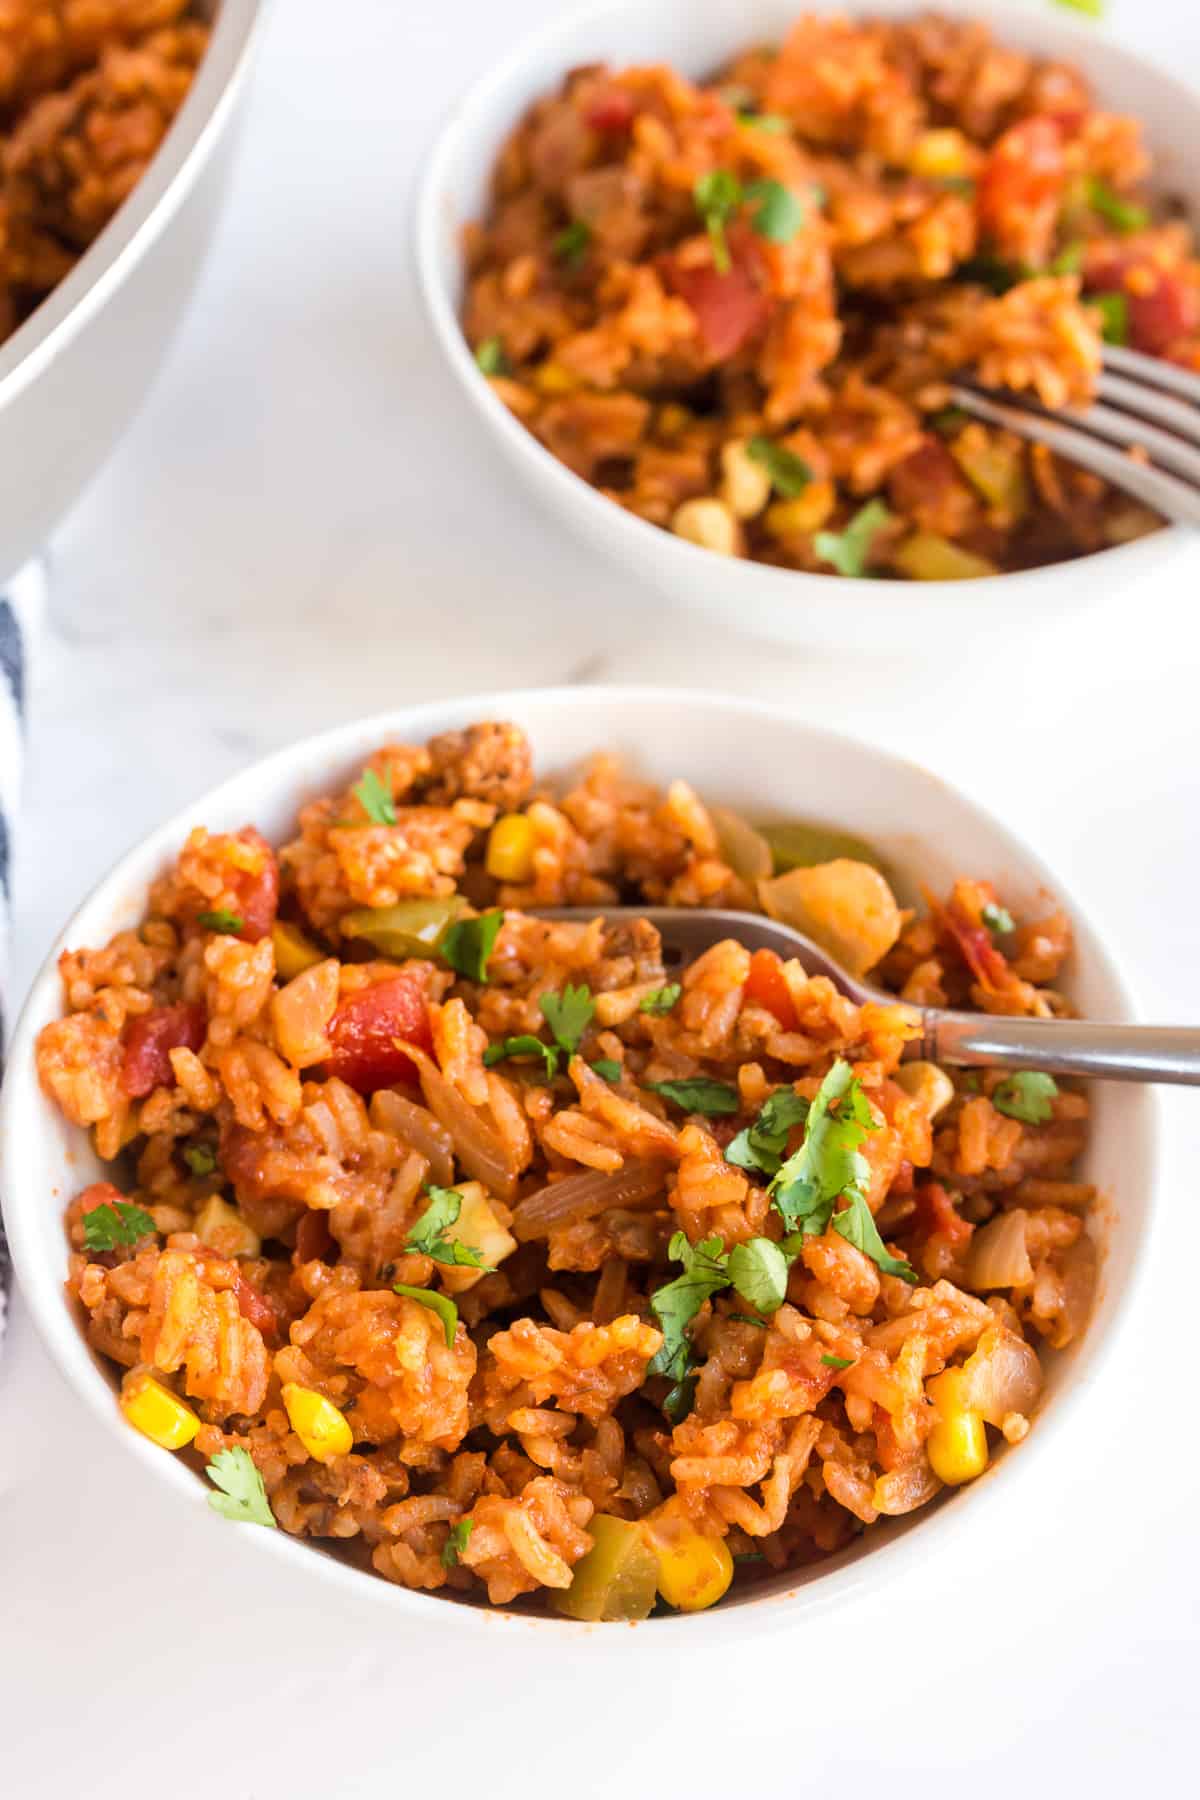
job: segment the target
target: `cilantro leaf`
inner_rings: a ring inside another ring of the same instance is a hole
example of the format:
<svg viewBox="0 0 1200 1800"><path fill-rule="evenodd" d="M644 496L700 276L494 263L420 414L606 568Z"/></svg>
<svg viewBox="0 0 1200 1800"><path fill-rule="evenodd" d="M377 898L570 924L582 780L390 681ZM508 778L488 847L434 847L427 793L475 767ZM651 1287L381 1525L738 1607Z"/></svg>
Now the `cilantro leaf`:
<svg viewBox="0 0 1200 1800"><path fill-rule="evenodd" d="M622 1072L621 1064L614 1059L598 1059L590 1064L593 1071L603 1079L611 1083L615 1083L620 1079Z"/></svg>
<svg viewBox="0 0 1200 1800"><path fill-rule="evenodd" d="M1129 328L1129 307L1127 294L1115 291L1090 295L1087 302L1101 314L1101 335L1105 342L1119 346L1127 344Z"/></svg>
<svg viewBox="0 0 1200 1800"><path fill-rule="evenodd" d="M352 791L369 817L376 825L393 826L397 823L397 816L390 789L380 778L375 768L366 768L361 779Z"/></svg>
<svg viewBox="0 0 1200 1800"><path fill-rule="evenodd" d="M824 1354L821 1359L823 1364L841 1370L851 1367L854 1359L842 1358L832 1354Z"/></svg>
<svg viewBox="0 0 1200 1800"><path fill-rule="evenodd" d="M1084 261L1085 246L1082 240L1074 240L1066 244L1063 248L1053 259L1049 265L1049 273L1056 276L1066 275L1079 272Z"/></svg>
<svg viewBox="0 0 1200 1800"><path fill-rule="evenodd" d="M592 238L592 229L586 221L576 218L554 236L551 247L553 256L573 268L578 267L585 257Z"/></svg>
<svg viewBox="0 0 1200 1800"><path fill-rule="evenodd" d="M850 1188L848 1192L849 1205L832 1218L832 1229L867 1256L885 1273L897 1276L911 1285L916 1285L919 1278L908 1262L894 1257L886 1250L864 1195L859 1188Z"/></svg>
<svg viewBox="0 0 1200 1800"><path fill-rule="evenodd" d="M1059 1090L1053 1077L1047 1074L1033 1071L1017 1071L999 1084L990 1096L996 1109L1007 1116L1028 1124L1044 1123L1052 1117L1052 1100Z"/></svg>
<svg viewBox="0 0 1200 1800"><path fill-rule="evenodd" d="M789 1262L779 1245L764 1237L756 1237L737 1244L730 1250L728 1258L728 1273L733 1286L743 1299L763 1313L774 1313L786 1297Z"/></svg>
<svg viewBox="0 0 1200 1800"><path fill-rule="evenodd" d="M569 1056L574 1054L596 1010L588 987L584 984L573 986L568 984L561 994L545 993L539 999L539 1006L561 1050Z"/></svg>
<svg viewBox="0 0 1200 1800"><path fill-rule="evenodd" d="M764 1104L756 1120L736 1136L725 1151L725 1160L748 1171L757 1171L773 1178L778 1172L791 1128L805 1120L809 1114L810 1102L797 1094L792 1088L784 1087L776 1091Z"/></svg>
<svg viewBox="0 0 1200 1800"><path fill-rule="evenodd" d="M557 1072L559 1052L557 1048L546 1044L531 1033L505 1038L501 1043L491 1045L483 1054L484 1065L489 1067L509 1058L540 1055L544 1059L546 1080L552 1080Z"/></svg>
<svg viewBox="0 0 1200 1800"><path fill-rule="evenodd" d="M1091 176L1087 183L1087 202L1091 209L1099 214L1124 235L1144 229L1149 222L1149 216L1145 209L1128 201L1097 177Z"/></svg>
<svg viewBox="0 0 1200 1800"><path fill-rule="evenodd" d="M749 109L741 109L736 113L738 125L754 128L776 135L788 134L791 130L791 122L786 116L775 114L757 113Z"/></svg>
<svg viewBox="0 0 1200 1800"><path fill-rule="evenodd" d="M696 1383L696 1376L690 1373L673 1385L664 1398L662 1408L664 1415L672 1425L677 1425L691 1412L694 1402Z"/></svg>
<svg viewBox="0 0 1200 1800"><path fill-rule="evenodd" d="M188 1145L183 1151L183 1157L194 1177L203 1177L213 1174L217 1167L217 1157L214 1148L207 1144Z"/></svg>
<svg viewBox="0 0 1200 1800"><path fill-rule="evenodd" d="M1003 907L990 901L982 907L981 914L982 920L993 938L1010 934L1015 930L1015 925L1011 914Z"/></svg>
<svg viewBox="0 0 1200 1800"><path fill-rule="evenodd" d="M845 577L863 577L868 564L873 541L878 531L892 522L894 516L881 499L876 499L863 506L841 534L825 531L817 532L812 544L818 557L832 564Z"/></svg>
<svg viewBox="0 0 1200 1800"><path fill-rule="evenodd" d="M1080 12L1091 18L1098 19L1104 17L1105 7L1105 0L1057 0L1057 4L1066 8Z"/></svg>
<svg viewBox="0 0 1200 1800"><path fill-rule="evenodd" d="M750 438L746 446L747 455L765 467L777 492L785 498L793 498L799 495L812 480L812 470L803 459L765 436L757 435Z"/></svg>
<svg viewBox="0 0 1200 1800"><path fill-rule="evenodd" d="M458 1314L456 1305L448 1296L436 1291L398 1283L393 1285L393 1292L413 1300L435 1312L441 1320L445 1333L447 1347L453 1347L457 1328Z"/></svg>
<svg viewBox="0 0 1200 1800"><path fill-rule="evenodd" d="M209 1505L227 1519L274 1528L276 1523L268 1501L262 1476L248 1451L243 1446L235 1446L217 1453L207 1465L206 1472L219 1491L208 1494Z"/></svg>
<svg viewBox="0 0 1200 1800"><path fill-rule="evenodd" d="M236 935L242 931L244 922L241 916L227 909L204 910L196 915L196 922L207 930L230 935Z"/></svg>
<svg viewBox="0 0 1200 1800"><path fill-rule="evenodd" d="M789 243L801 229L805 221L806 210L802 201L782 183L774 179L754 181L745 189L745 200L752 205L751 226L758 235L776 243Z"/></svg>
<svg viewBox="0 0 1200 1800"><path fill-rule="evenodd" d="M791 1228L801 1223L804 1235L820 1234L827 1228L835 1201L850 1188L863 1186L869 1179L870 1169L859 1148L869 1131L876 1129L867 1099L848 1062L838 1058L822 1082L808 1113L803 1144L776 1172L769 1189L777 1210Z"/></svg>
<svg viewBox="0 0 1200 1800"><path fill-rule="evenodd" d="M686 1112L696 1112L708 1116L726 1116L737 1112L740 1104L737 1090L727 1083L702 1077L642 1083L643 1087L662 1096Z"/></svg>
<svg viewBox="0 0 1200 1800"><path fill-rule="evenodd" d="M458 1220L462 1204L462 1194L456 1189L425 1184L431 1202L411 1228L405 1246L405 1250L425 1255L442 1265L470 1267L489 1273L494 1272L491 1266L485 1264L480 1252L470 1245L445 1236L444 1232Z"/></svg>
<svg viewBox="0 0 1200 1800"><path fill-rule="evenodd" d="M687 1329L707 1299L731 1284L720 1236L713 1235L692 1246L684 1232L678 1231L671 1238L668 1251L671 1260L684 1263L683 1272L650 1296L650 1308L663 1332L664 1342L647 1365L647 1373L667 1376L678 1384L683 1382L690 1371L692 1352Z"/></svg>
<svg viewBox="0 0 1200 1800"><path fill-rule="evenodd" d="M450 1526L449 1532L440 1557L443 1568L450 1569L458 1564L462 1552L467 1546L475 1522L470 1516L461 1518Z"/></svg>
<svg viewBox="0 0 1200 1800"><path fill-rule="evenodd" d="M732 172L720 168L709 171L697 178L693 188L694 204L705 225L712 246L714 267L720 275L730 272L731 263L725 231L726 222L742 200L741 184Z"/></svg>
<svg viewBox="0 0 1200 1800"><path fill-rule="evenodd" d="M767 1321L761 1318L742 1313L731 1313L727 1316L732 1320L752 1325L756 1328L764 1330L768 1329Z"/></svg>
<svg viewBox="0 0 1200 1800"><path fill-rule="evenodd" d="M489 378L510 375L511 365L505 352L501 340L498 336L492 336L480 343L475 351L475 360L480 370Z"/></svg>
<svg viewBox="0 0 1200 1800"><path fill-rule="evenodd" d="M120 1246L133 1246L144 1236L157 1232L154 1220L147 1212L132 1203L118 1201L114 1203L103 1203L90 1209L84 1216L83 1225L85 1246L89 1251L108 1252Z"/></svg>
<svg viewBox="0 0 1200 1800"><path fill-rule="evenodd" d="M639 1004L639 1011L652 1016L662 1016L671 1011L677 1003L682 993L682 986L678 983L670 983L643 996Z"/></svg>
<svg viewBox="0 0 1200 1800"><path fill-rule="evenodd" d="M476 982L487 983L487 965L503 922L503 909L496 909L477 916L456 921L445 930L438 946L439 955L458 973Z"/></svg>
<svg viewBox="0 0 1200 1800"><path fill-rule="evenodd" d="M970 417L963 408L951 405L940 409L929 417L929 423L940 436L956 436L958 431L969 422Z"/></svg>

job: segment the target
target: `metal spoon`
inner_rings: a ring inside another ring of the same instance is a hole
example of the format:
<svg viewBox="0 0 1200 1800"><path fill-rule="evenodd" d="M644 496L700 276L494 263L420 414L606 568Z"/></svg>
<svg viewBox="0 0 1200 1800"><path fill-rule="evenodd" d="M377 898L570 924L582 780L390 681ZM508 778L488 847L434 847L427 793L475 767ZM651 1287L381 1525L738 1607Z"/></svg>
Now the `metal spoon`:
<svg viewBox="0 0 1200 1800"><path fill-rule="evenodd" d="M1110 1024L1072 1019L1038 1019L910 1007L922 1033L907 1046L904 1056L958 1066L1019 1068L1114 1080L1200 1085L1200 1028ZM849 975L825 950L795 929L762 915L737 911L654 907L537 909L536 917L585 923L599 916L615 923L647 919L661 934L665 964L672 966L692 960L715 943L732 936L749 949L772 948L785 957L799 957L808 973L826 975L851 1001L896 1004L896 996Z"/></svg>

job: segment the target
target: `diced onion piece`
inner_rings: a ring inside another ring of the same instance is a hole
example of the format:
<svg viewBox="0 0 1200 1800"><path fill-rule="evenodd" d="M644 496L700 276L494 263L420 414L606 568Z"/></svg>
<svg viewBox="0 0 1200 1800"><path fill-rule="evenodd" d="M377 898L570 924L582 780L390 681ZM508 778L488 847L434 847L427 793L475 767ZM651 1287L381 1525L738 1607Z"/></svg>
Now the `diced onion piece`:
<svg viewBox="0 0 1200 1800"><path fill-rule="evenodd" d="M1001 1325L985 1329L974 1352L963 1366L962 1400L966 1407L981 1414L987 1423L1000 1429L1007 1414L1031 1415L1043 1387L1043 1373L1036 1352L1023 1338Z"/></svg>
<svg viewBox="0 0 1200 1800"><path fill-rule="evenodd" d="M484 1265L494 1269L518 1247L515 1239L498 1218L480 1184L473 1181L456 1184L461 1198L460 1212L456 1220L445 1227L444 1234L449 1240L458 1242L478 1252ZM443 1289L452 1294L463 1293L483 1278L484 1270L467 1266L444 1266L440 1271Z"/></svg>
<svg viewBox="0 0 1200 1800"><path fill-rule="evenodd" d="M1098 1271L1098 1260L1094 1241L1086 1231L1063 1254L1064 1303L1050 1339L1054 1348L1062 1348L1082 1333L1088 1323L1094 1302Z"/></svg>
<svg viewBox="0 0 1200 1800"><path fill-rule="evenodd" d="M892 1078L908 1095L917 1100L927 1117L932 1121L953 1100L955 1092L953 1081L937 1064L926 1060L913 1060L896 1069Z"/></svg>
<svg viewBox="0 0 1200 1800"><path fill-rule="evenodd" d="M613 1209L629 1210L656 1196L664 1188L665 1172L662 1164L627 1158L624 1168L614 1172L589 1170L548 1185L524 1199L515 1210L512 1228L518 1240L525 1241L546 1236L553 1230L591 1218Z"/></svg>
<svg viewBox="0 0 1200 1800"><path fill-rule="evenodd" d="M766 914L804 933L832 955L852 976L864 975L892 948L901 933L902 917L888 883L878 870L865 863L840 858L811 868L799 868L757 885L760 901Z"/></svg>
<svg viewBox="0 0 1200 1800"><path fill-rule="evenodd" d="M1033 1280L1033 1270L1027 1247L1026 1234L1028 1215L1023 1208L1000 1214L976 1231L972 1238L966 1266L966 1286L976 1291L1026 1286Z"/></svg>
<svg viewBox="0 0 1200 1800"><path fill-rule="evenodd" d="M900 1516L914 1510L928 1501L939 1491L941 1484L927 1460L923 1460L881 1475L876 1481L872 1504L879 1513L889 1516Z"/></svg>
<svg viewBox="0 0 1200 1800"><path fill-rule="evenodd" d="M740 878L752 882L771 876L774 867L771 850L765 838L738 813L723 806L708 806L708 812L717 834L721 857Z"/></svg>

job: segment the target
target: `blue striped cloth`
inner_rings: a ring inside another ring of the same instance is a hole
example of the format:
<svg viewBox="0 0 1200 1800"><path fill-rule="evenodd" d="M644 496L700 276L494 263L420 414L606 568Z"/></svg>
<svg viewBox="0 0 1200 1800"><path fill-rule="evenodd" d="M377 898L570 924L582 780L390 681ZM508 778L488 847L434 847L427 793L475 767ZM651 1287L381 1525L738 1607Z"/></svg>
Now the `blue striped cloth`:
<svg viewBox="0 0 1200 1800"><path fill-rule="evenodd" d="M0 1074L9 1020L8 957L12 894L14 825L18 815L23 763L25 713L29 680L30 650L44 609L46 584L44 565L33 561L0 587ZM0 1216L0 1334L2 1338L12 1268Z"/></svg>

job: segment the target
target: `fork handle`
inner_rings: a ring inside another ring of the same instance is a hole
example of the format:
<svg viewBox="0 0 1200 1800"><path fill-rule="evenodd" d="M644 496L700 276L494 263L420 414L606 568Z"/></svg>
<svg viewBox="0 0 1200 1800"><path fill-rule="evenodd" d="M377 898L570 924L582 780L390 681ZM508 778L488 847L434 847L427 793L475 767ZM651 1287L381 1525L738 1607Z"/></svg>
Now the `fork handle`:
<svg viewBox="0 0 1200 1800"><path fill-rule="evenodd" d="M1200 1028L1108 1024L1081 1020L1035 1019L928 1010L923 1013L924 1030L920 1054L933 1061L962 1066L1020 1068L1085 1077L1158 1083L1200 1085Z"/></svg>

